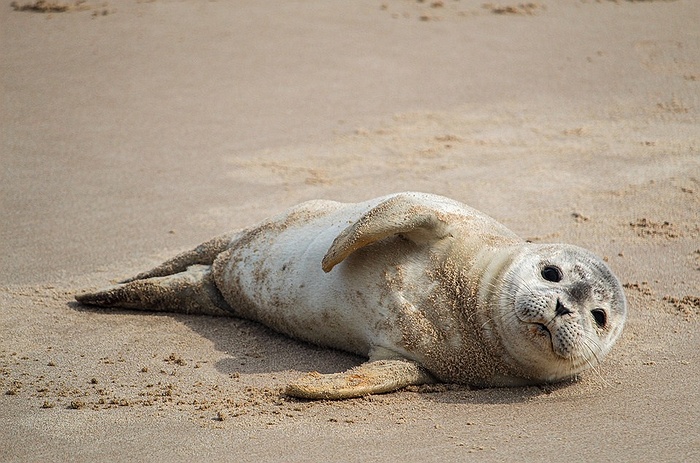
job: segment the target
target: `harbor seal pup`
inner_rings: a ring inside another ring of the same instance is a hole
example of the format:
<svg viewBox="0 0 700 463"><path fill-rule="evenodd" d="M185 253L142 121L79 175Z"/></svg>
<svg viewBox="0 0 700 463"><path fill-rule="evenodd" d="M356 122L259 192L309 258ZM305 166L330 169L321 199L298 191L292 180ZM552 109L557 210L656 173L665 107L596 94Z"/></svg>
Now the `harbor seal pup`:
<svg viewBox="0 0 700 463"><path fill-rule="evenodd" d="M355 204L310 200L249 229L217 237L144 273L105 290L77 295L76 300L88 305L220 315L229 314L261 323L296 339L369 357L368 361L348 371L332 374L310 373L287 387L287 395L316 399L338 399L392 391L410 385L438 382L461 383L480 387L540 384L564 380L600 363L622 331L626 316L626 300L620 284L603 261L584 249L566 244L529 244L491 218L450 198L408 191Z"/></svg>

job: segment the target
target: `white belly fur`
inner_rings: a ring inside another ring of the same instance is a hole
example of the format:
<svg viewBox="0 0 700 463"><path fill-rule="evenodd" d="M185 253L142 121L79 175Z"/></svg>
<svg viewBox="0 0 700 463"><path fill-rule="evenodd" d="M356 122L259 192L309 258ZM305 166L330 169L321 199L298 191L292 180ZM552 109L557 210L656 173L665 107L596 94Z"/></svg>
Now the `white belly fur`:
<svg viewBox="0 0 700 463"><path fill-rule="evenodd" d="M430 290L422 285L433 285L426 273L434 246L422 247L397 236L359 250L330 272L325 274L321 266L322 259L335 239L346 227L388 197L357 204L346 204L329 201L310 201L253 229L244 231L233 239L231 248L220 256L214 264L217 285L235 313L241 317L258 321L271 328L295 338L368 356L372 350L381 347L411 357L402 347L400 329L386 329L400 322L401 313L420 306ZM471 211L445 198L439 198L446 213L464 215ZM406 280L412 284L402 286Z"/></svg>

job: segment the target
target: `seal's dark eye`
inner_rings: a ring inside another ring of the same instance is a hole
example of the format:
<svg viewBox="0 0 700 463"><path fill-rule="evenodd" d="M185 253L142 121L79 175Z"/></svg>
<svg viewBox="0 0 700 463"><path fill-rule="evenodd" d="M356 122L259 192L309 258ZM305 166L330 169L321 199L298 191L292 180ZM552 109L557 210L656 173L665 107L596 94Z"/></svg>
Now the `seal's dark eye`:
<svg viewBox="0 0 700 463"><path fill-rule="evenodd" d="M547 266L542 269L541 274L544 279L551 282L560 282L563 276L561 269L555 266Z"/></svg>
<svg viewBox="0 0 700 463"><path fill-rule="evenodd" d="M600 328L604 328L606 326L607 320L607 316L606 312L602 309L595 309L591 311L591 313L596 323Z"/></svg>

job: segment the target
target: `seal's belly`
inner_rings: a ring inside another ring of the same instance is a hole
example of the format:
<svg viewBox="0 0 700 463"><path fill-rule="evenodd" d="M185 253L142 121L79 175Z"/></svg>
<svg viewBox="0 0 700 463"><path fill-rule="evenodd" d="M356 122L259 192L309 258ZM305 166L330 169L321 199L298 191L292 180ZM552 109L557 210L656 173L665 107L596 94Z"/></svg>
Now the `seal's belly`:
<svg viewBox="0 0 700 463"><path fill-rule="evenodd" d="M305 341L366 355L376 340L376 334L373 329L381 315L368 295L376 291L377 269L365 268L359 279L356 274L348 279L349 268L339 268L327 274L320 266L324 255L338 234L365 209L324 201L315 201L305 204L289 213L259 227L245 232L237 237L229 250L218 258L213 266L218 286L237 316L257 321L280 332Z"/></svg>

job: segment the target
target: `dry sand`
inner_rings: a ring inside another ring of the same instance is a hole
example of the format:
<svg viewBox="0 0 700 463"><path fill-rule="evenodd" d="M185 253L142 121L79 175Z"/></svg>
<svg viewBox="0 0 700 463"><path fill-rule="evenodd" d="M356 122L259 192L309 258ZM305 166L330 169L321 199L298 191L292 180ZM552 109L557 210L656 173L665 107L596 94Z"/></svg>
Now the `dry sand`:
<svg viewBox="0 0 700 463"><path fill-rule="evenodd" d="M700 461L700 1L563 1L483 5L483 0L405 1L89 1L60 12L19 11L26 1L0 4L2 100L0 119L2 138L0 192L0 460L5 461L590 461ZM294 342L253 323L234 319L87 310L71 302L74 293L132 275L217 234L245 226L302 200L317 198L355 201L406 189L445 194L485 211L527 239L576 243L605 256L626 287L630 305L629 327L603 366L557 387L473 390L466 387L422 388L343 402L307 402L288 399L279 393L287 381L306 371L336 372L361 362L356 357Z"/></svg>

